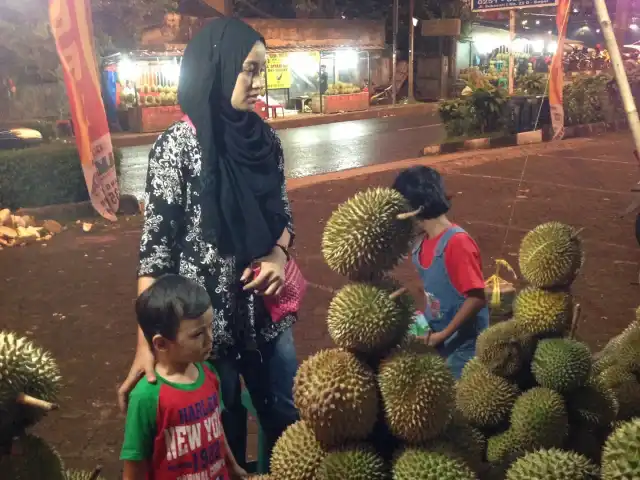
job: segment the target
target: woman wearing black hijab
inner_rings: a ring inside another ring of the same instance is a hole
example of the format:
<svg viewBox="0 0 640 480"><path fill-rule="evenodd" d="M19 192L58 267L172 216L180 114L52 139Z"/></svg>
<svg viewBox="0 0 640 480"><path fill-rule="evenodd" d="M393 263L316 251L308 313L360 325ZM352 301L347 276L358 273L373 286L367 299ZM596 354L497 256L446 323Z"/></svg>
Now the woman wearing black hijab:
<svg viewBox="0 0 640 480"><path fill-rule="evenodd" d="M144 290L163 274L177 273L195 280L206 288L211 298L214 312L212 359L220 376L222 397L225 407L223 422L231 449L240 463L244 463L246 444L246 413L241 404L239 374L243 377L257 411L269 450L286 427L298 419L291 393L297 364L291 327L297 318L290 314L275 324L264 306L263 295L279 294L284 284L284 270L293 236L290 209L285 186L283 150L275 132L252 110L263 85L262 75L267 61L264 39L251 27L236 18L220 18L212 21L196 34L185 50L181 66L178 101L187 118L172 125L158 139L150 152L145 201L145 217L140 248L138 291ZM128 377L119 390L120 407L125 408L128 394L142 375L155 382L153 357L143 336L139 334L137 352ZM260 273L253 278L251 266L260 266Z"/></svg>

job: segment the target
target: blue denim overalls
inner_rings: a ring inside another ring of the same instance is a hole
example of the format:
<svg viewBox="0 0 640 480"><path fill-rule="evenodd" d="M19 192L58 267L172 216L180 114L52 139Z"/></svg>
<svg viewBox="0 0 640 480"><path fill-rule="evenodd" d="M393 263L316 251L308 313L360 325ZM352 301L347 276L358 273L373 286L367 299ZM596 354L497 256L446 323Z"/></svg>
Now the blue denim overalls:
<svg viewBox="0 0 640 480"><path fill-rule="evenodd" d="M421 242L413 249L412 258L420 276L427 299L427 303L424 314L425 318L434 332L441 332L451 322L465 300L465 296L456 290L450 280L446 267L444 256L445 249L450 239L457 233L464 233L463 229L457 226L449 229L443 234L437 243L431 265L425 269L420 264L419 257ZM456 378L460 378L463 367L475 354L476 340L478 336L489 324L489 311L486 305L477 315L475 319L469 320L456 332L438 347L439 353L447 359L447 363Z"/></svg>

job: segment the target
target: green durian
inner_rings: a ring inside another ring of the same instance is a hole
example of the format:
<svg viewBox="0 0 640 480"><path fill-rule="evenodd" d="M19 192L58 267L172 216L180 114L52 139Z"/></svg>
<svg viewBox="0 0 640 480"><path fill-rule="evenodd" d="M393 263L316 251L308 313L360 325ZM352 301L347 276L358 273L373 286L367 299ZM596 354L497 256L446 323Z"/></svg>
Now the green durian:
<svg viewBox="0 0 640 480"><path fill-rule="evenodd" d="M506 480L597 480L599 477L599 471L598 467L585 457L577 453L565 451L557 449L541 449L527 454L515 461L507 471Z"/></svg>
<svg viewBox="0 0 640 480"><path fill-rule="evenodd" d="M513 433L510 429L488 438L487 443L486 457L488 462L493 465L507 465L522 453L522 446L518 438Z"/></svg>
<svg viewBox="0 0 640 480"><path fill-rule="evenodd" d="M538 344L531 365L531 369L537 384L565 394L585 385L589 377L592 363L590 350L586 344L568 338L553 338L541 340Z"/></svg>
<svg viewBox="0 0 640 480"><path fill-rule="evenodd" d="M599 377L591 377L586 385L574 390L565 398L569 415L570 423L574 425L581 425L593 428L603 428L611 424L616 418L618 414L619 404L616 396L614 392L611 388L606 387Z"/></svg>
<svg viewBox="0 0 640 480"><path fill-rule="evenodd" d="M566 333L570 326L572 313L572 297L567 291L549 291L531 287L527 287L518 293L514 302L513 312L515 320L524 332L538 336L561 336Z"/></svg>
<svg viewBox="0 0 640 480"><path fill-rule="evenodd" d="M317 439L328 449L350 441L364 441L372 431L377 419L379 403L374 372L353 354L340 349L323 350L308 358L300 365L294 383L294 400L301 417L315 433Z"/></svg>
<svg viewBox="0 0 640 480"><path fill-rule="evenodd" d="M602 480L636 480L640 478L640 419L636 419L619 425L606 441L603 451L602 458Z"/></svg>
<svg viewBox="0 0 640 480"><path fill-rule="evenodd" d="M33 435L28 434L17 438L14 442L13 452L8 455L0 456L0 471L3 472L3 478L10 480L66 480L66 473L63 462L58 453L42 439Z"/></svg>
<svg viewBox="0 0 640 480"><path fill-rule="evenodd" d="M510 377L516 375L524 365L528 364L534 351L536 342L534 337L523 332L521 327L514 319L493 325L479 335L476 346L476 356L492 373L504 377Z"/></svg>
<svg viewBox="0 0 640 480"><path fill-rule="evenodd" d="M394 462L392 472L392 476L393 480L476 480L477 476L464 463L445 454L410 448L400 453Z"/></svg>
<svg viewBox="0 0 640 480"><path fill-rule="evenodd" d="M513 406L520 392L518 388L507 380L492 373L488 369L476 367L461 378L456 387L456 407L464 419L472 425L482 428L494 428L506 422Z"/></svg>
<svg viewBox="0 0 640 480"><path fill-rule="evenodd" d="M540 448L561 448L567 436L569 427L567 412L564 399L560 394L550 389L542 387L536 387L525 392L516 400L511 413L510 422L510 429L518 440L528 451Z"/></svg>
<svg viewBox="0 0 640 480"><path fill-rule="evenodd" d="M322 462L318 470L317 476L317 480L336 480L340 479L361 480L386 480L388 472L384 462L380 456L379 456L368 447L364 446L345 448L328 453Z"/></svg>
<svg viewBox="0 0 640 480"><path fill-rule="evenodd" d="M327 322L329 334L338 347L361 353L382 352L398 344L406 334L413 317L415 309L410 294L404 293L395 299L389 296L401 287L393 282L387 282L382 284L358 283L346 285L338 292L329 305Z"/></svg>
<svg viewBox="0 0 640 480"><path fill-rule="evenodd" d="M100 475L101 468L97 468L93 471L75 470L73 469L67 470L66 474L67 476L67 480L105 480L103 476Z"/></svg>
<svg viewBox="0 0 640 480"><path fill-rule="evenodd" d="M378 277L382 273L393 269L399 262L401 258L409 253L409 245L413 229L411 220L401 220L397 218L399 214L406 213L409 209L406 199L396 190L389 188L370 188L353 196L335 210L326 225L322 237L322 251L327 265L333 270L354 280L368 280Z"/></svg>
<svg viewBox="0 0 640 480"><path fill-rule="evenodd" d="M519 254L519 264L522 275L530 285L540 288L567 287L573 283L584 262L584 255L582 245L578 233L573 227L557 222L549 222L538 226L526 234L521 243Z"/></svg>
<svg viewBox="0 0 640 480"><path fill-rule="evenodd" d="M441 434L447 426L451 418L454 399L454 378L443 358L436 354L418 354L405 350L398 350L382 361L379 368L378 381L381 397L383 401L386 421L391 432L397 437L409 443L418 443L430 440Z"/></svg>
<svg viewBox="0 0 640 480"><path fill-rule="evenodd" d="M298 421L288 427L276 442L274 446L270 461L271 475L279 480L316 480L318 470L327 453L316 439L313 430L303 421Z"/></svg>

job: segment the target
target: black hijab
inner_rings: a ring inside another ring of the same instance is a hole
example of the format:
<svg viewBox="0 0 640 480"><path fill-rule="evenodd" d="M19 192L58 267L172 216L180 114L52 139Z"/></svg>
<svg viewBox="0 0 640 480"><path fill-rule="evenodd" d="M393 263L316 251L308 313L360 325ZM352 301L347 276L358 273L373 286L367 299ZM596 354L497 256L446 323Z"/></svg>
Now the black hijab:
<svg viewBox="0 0 640 480"><path fill-rule="evenodd" d="M241 112L234 109L230 101L238 76L243 70L244 62L256 42L265 42L259 33L239 19L227 17L213 20L195 35L187 46L182 59L178 96L181 109L188 116L195 127L202 154L201 191L202 217L202 232L205 240L216 245L222 256L235 256L240 268L269 253L287 224L287 217L281 191L284 179L278 165L279 147L269 126L254 112Z"/></svg>

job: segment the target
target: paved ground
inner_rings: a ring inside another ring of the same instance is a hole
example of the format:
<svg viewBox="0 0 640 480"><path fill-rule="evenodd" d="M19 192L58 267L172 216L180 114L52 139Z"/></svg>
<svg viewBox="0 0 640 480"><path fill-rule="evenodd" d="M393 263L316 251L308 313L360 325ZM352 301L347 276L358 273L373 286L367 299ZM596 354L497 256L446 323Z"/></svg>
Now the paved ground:
<svg viewBox="0 0 640 480"><path fill-rule="evenodd" d="M440 141L445 136L436 113L422 115L402 116L344 122L282 130L278 131L284 147L287 164L287 175L292 178L336 171L414 157L426 145ZM150 146L124 147L121 184L122 192L140 196L143 190Z"/></svg>
<svg viewBox="0 0 640 480"><path fill-rule="evenodd" d="M133 351L135 326L133 315L134 281L140 218L124 218L116 225L98 225L87 235L75 226L46 245L0 251L2 325L31 336L40 344L51 350L60 363L65 382L60 409L45 420L37 430L56 445L70 466L87 467L102 463L108 479L116 479L123 421L115 405L115 387L127 372ZM445 174L447 187L455 196L452 217L471 232L482 248L485 274L491 274L494 258L505 258L515 266L515 254L524 233L542 221L561 220L583 229L587 259L585 269L575 285L575 294L584 307L578 334L595 348L631 321L639 296L639 286L634 285L640 265L640 249L635 240L632 218L620 220L617 215L632 199L629 189L638 179L638 168L630 154L632 147L627 134L590 139L431 158ZM324 224L337 205L358 190L374 185L389 185L399 168L412 163L408 161L329 175L334 181L314 184L308 177L289 181L298 236L296 258L312 284L295 330L299 359L331 344L325 326L326 309L334 290L345 282L327 269L322 260L319 242ZM410 265L404 264L395 273L418 296L420 288Z"/></svg>

